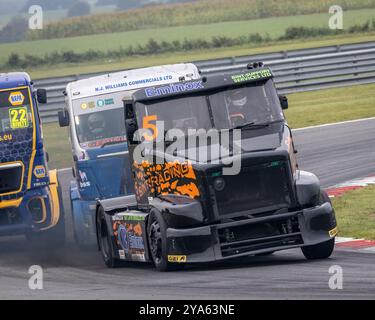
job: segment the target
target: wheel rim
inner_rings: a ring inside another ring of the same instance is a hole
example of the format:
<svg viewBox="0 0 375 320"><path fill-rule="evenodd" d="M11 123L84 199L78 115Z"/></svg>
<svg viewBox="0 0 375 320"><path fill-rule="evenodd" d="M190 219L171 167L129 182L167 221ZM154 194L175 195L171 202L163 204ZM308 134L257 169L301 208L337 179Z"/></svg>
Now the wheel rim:
<svg viewBox="0 0 375 320"><path fill-rule="evenodd" d="M155 263L160 263L160 262L162 258L162 242L161 229L159 224L157 221L153 221L151 225L149 233L150 245L151 253L153 257Z"/></svg>
<svg viewBox="0 0 375 320"><path fill-rule="evenodd" d="M104 258L106 262L109 258L109 249L108 236L107 227L106 223L105 218L102 214L99 214L98 221L99 219L98 228L98 232L101 250Z"/></svg>

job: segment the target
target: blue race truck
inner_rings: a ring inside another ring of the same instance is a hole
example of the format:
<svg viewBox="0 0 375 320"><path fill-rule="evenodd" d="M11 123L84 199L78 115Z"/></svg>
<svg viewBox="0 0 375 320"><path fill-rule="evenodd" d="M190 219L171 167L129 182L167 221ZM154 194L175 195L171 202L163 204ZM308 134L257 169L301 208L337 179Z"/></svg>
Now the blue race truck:
<svg viewBox="0 0 375 320"><path fill-rule="evenodd" d="M119 72L90 78L69 83L66 89L66 106L64 110L59 112L59 122L61 127L69 127L70 138L74 162L73 175L75 179L70 184L70 200L75 239L78 245L83 249L95 248L97 242L95 224L97 201L121 196L134 194L134 188L130 173L130 166L128 158L128 149L124 119L123 99L132 95L136 90L154 85L168 84L185 80L192 80L200 78L199 70L192 64L177 64Z"/></svg>
<svg viewBox="0 0 375 320"><path fill-rule="evenodd" d="M43 244L63 245L65 241L65 224L61 190L56 170L49 171L47 165L48 156L44 149L42 127L38 109L38 103L47 103L46 90L42 89L35 90L28 74L24 73L7 73L0 75L0 235L4 236L25 234L27 238Z"/></svg>

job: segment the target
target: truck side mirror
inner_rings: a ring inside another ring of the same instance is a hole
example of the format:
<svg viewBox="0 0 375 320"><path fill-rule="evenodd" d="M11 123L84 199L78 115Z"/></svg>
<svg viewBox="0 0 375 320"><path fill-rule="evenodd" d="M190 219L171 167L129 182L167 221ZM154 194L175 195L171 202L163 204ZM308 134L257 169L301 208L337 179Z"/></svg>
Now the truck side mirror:
<svg viewBox="0 0 375 320"><path fill-rule="evenodd" d="M60 127L68 127L70 123L69 114L67 110L65 108L63 111L59 111L58 114L59 123Z"/></svg>
<svg viewBox="0 0 375 320"><path fill-rule="evenodd" d="M125 121L125 125L128 139L129 143L133 143L133 139L134 135L137 130L137 124L135 119L126 119Z"/></svg>
<svg viewBox="0 0 375 320"><path fill-rule="evenodd" d="M46 104L47 102L47 90L45 89L37 89L37 99L38 103L42 104Z"/></svg>
<svg viewBox="0 0 375 320"><path fill-rule="evenodd" d="M138 128L137 122L135 117L133 105L132 101L130 101L124 100L125 116L125 127L128 141L129 145L134 143L134 135Z"/></svg>
<svg viewBox="0 0 375 320"><path fill-rule="evenodd" d="M280 95L279 97L281 106L283 110L287 110L289 106L288 101L288 100L287 96L283 95Z"/></svg>

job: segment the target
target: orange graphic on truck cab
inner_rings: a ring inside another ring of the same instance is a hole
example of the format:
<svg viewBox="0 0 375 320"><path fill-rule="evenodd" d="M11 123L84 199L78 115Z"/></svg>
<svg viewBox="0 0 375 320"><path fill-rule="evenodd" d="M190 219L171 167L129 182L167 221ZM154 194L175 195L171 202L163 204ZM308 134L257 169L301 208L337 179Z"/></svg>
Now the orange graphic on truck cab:
<svg viewBox="0 0 375 320"><path fill-rule="evenodd" d="M141 198L148 192L156 195L164 195L171 194L188 196L193 199L198 198L200 194L195 173L191 163L187 162L181 163L177 161L169 162L162 164L151 164L144 162L141 164L134 163L133 165L136 179L135 182L136 195Z"/></svg>

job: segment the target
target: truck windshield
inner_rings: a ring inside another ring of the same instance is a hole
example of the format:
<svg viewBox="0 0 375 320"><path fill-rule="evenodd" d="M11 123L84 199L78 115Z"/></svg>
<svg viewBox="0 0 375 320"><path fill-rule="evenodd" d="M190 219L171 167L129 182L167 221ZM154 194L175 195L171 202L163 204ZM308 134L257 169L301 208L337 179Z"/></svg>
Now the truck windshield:
<svg viewBox="0 0 375 320"><path fill-rule="evenodd" d="M236 128L248 123L261 124L265 124L283 120L284 116L282 111L277 93L272 80L238 88L216 92L210 95L198 96L187 96L180 98L166 99L155 102L137 103L136 110L139 124L143 124L143 128L150 128L150 121L164 121L164 128L166 131L177 128L188 134L188 129L203 129L207 130L214 128L219 130Z"/></svg>
<svg viewBox="0 0 375 320"><path fill-rule="evenodd" d="M18 133L22 131L28 132L28 129L33 129L33 117L30 100L28 87L9 91L0 91L0 142L11 141L13 134ZM31 139L31 134L29 138L25 136L25 140Z"/></svg>
<svg viewBox="0 0 375 320"><path fill-rule="evenodd" d="M76 130L79 142L82 148L96 148L111 144L122 143L126 141L126 134L124 122L124 112L123 108L114 109L83 114L75 117Z"/></svg>

